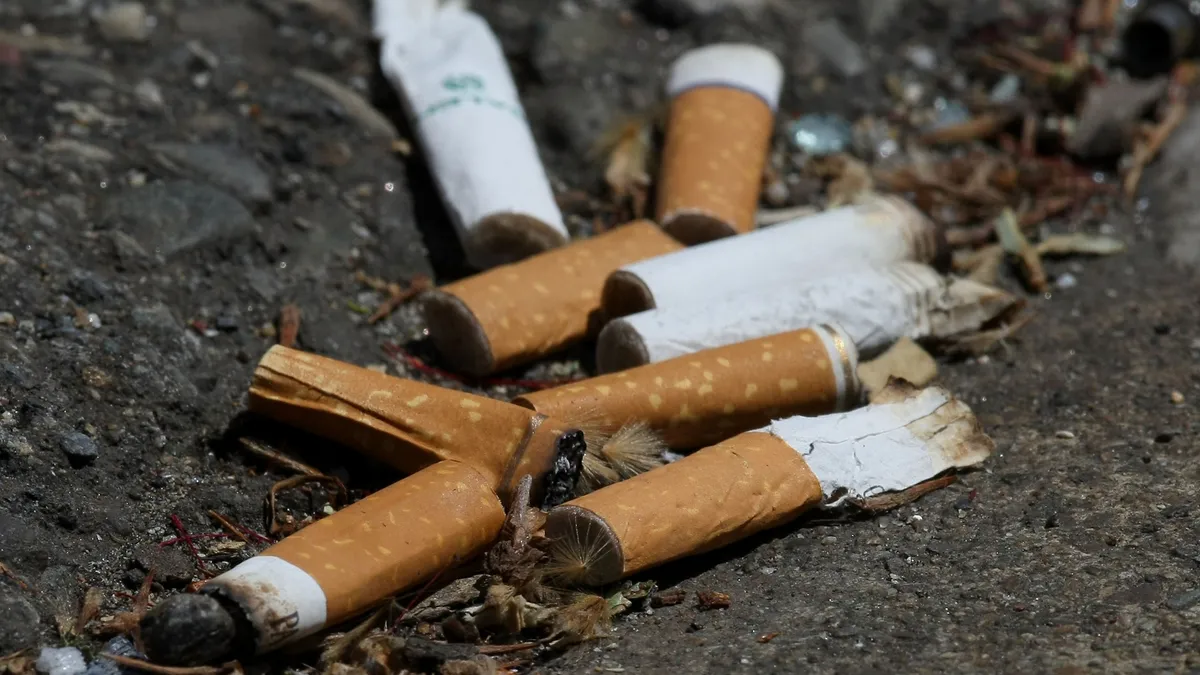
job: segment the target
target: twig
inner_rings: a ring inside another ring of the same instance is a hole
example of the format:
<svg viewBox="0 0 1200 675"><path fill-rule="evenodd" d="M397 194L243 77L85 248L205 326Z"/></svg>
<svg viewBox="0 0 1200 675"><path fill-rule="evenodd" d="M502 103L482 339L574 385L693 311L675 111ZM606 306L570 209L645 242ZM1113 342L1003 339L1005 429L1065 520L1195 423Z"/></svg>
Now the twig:
<svg viewBox="0 0 1200 675"><path fill-rule="evenodd" d="M212 518L233 537L248 545L251 543L249 539L244 533L240 531L238 527L214 510L208 510L208 515Z"/></svg>
<svg viewBox="0 0 1200 675"><path fill-rule="evenodd" d="M24 590L28 590L29 586L25 581L14 572L7 565L0 561L0 576L6 577L11 579L20 587Z"/></svg>
<svg viewBox="0 0 1200 675"><path fill-rule="evenodd" d="M239 438L239 442L244 449L262 458L302 475L317 476L324 475L322 472L308 465L263 444L248 438Z"/></svg>
<svg viewBox="0 0 1200 675"><path fill-rule="evenodd" d="M530 642L502 645L479 645L478 650L479 654L491 656L508 654L535 648L543 644L543 641Z"/></svg>
<svg viewBox="0 0 1200 675"><path fill-rule="evenodd" d="M1125 177L1123 186L1126 198L1132 200L1136 195L1137 189L1146 166L1157 156L1165 142L1184 120L1187 112L1187 105L1185 100L1179 99L1170 102L1161 122L1151 130L1147 136L1135 149L1133 161L1129 171Z"/></svg>
<svg viewBox="0 0 1200 675"><path fill-rule="evenodd" d="M301 323L301 313L299 307L294 304L287 304L280 310L279 325L279 344L285 347L292 348L296 346Z"/></svg>
<svg viewBox="0 0 1200 675"><path fill-rule="evenodd" d="M122 665L132 668L162 675L225 675L229 673L238 673L243 672L240 662L234 661L228 662L220 666L171 667L154 664L134 658L107 653L102 653L101 656Z"/></svg>
<svg viewBox="0 0 1200 675"><path fill-rule="evenodd" d="M947 475L911 487L902 491L863 499L856 504L864 510L873 513L880 513L892 510L912 502L929 493L945 487L957 481L956 475Z"/></svg>
<svg viewBox="0 0 1200 675"><path fill-rule="evenodd" d="M369 324L374 324L388 316L403 304L420 293L433 287L432 279L425 275L417 275L411 281L407 289L403 289L397 284L389 287L390 295L367 319Z"/></svg>
<svg viewBox="0 0 1200 675"><path fill-rule="evenodd" d="M1011 122L1014 116L1011 112L993 112L982 114L967 121L933 130L924 134L919 138L920 142L927 144L957 144L977 140L985 140L995 135Z"/></svg>

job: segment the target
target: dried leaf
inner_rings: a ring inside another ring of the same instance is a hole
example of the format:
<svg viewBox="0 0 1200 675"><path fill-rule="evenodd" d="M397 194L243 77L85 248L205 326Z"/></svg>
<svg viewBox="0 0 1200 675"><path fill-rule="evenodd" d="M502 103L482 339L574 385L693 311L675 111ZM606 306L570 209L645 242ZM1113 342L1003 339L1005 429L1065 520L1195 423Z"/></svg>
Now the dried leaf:
<svg viewBox="0 0 1200 675"><path fill-rule="evenodd" d="M927 385L937 377L938 369L936 360L913 340L906 337L900 339L890 348L875 359L861 363L858 367L859 378L871 396L884 389L892 378L903 379L919 387Z"/></svg>
<svg viewBox="0 0 1200 675"><path fill-rule="evenodd" d="M731 605L731 598L729 594L721 592L705 590L697 593L698 608L702 610L725 609Z"/></svg>
<svg viewBox="0 0 1200 675"><path fill-rule="evenodd" d="M1124 243L1114 238L1102 235L1094 235L1082 233L1064 235L1053 235L1046 238L1037 245L1037 251L1040 256L1094 255L1105 256L1123 252L1126 248Z"/></svg>
<svg viewBox="0 0 1200 675"><path fill-rule="evenodd" d="M1006 208L996 220L995 228L999 241L1005 252L1016 257L1020 261L1025 281L1030 288L1038 292L1044 292L1048 286L1048 279L1037 250L1030 245L1021 230L1017 218L1011 209Z"/></svg>

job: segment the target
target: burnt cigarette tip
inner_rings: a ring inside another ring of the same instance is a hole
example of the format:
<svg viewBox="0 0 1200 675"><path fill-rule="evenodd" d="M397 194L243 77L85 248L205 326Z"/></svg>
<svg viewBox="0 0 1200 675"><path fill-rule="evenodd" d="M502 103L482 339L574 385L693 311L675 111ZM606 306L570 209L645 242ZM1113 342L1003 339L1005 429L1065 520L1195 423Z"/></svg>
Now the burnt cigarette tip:
<svg viewBox="0 0 1200 675"><path fill-rule="evenodd" d="M480 220L472 232L466 247L472 259L479 267L486 268L512 263L563 245L567 242L564 234L538 219L520 213L497 213Z"/></svg>
<svg viewBox="0 0 1200 675"><path fill-rule="evenodd" d="M641 334L630 324L620 318L607 324L597 337L596 360L598 369L603 373L610 373L625 370L647 364L650 360L649 353Z"/></svg>
<svg viewBox="0 0 1200 675"><path fill-rule="evenodd" d="M422 301L423 310L434 346L455 369L474 376L484 376L492 372L495 366L495 360L490 343L479 321L469 307L455 295L441 290L433 290L424 294Z"/></svg>
<svg viewBox="0 0 1200 675"><path fill-rule="evenodd" d="M558 437L554 463L544 479L544 496L541 508L546 511L570 500L582 469L584 456L587 449L584 432L578 430L571 430Z"/></svg>
<svg viewBox="0 0 1200 675"><path fill-rule="evenodd" d="M170 665L191 666L219 662L238 651L239 634L238 623L233 614L216 597L201 593L187 593L169 597L155 606L142 620L140 630L146 653L153 662Z"/></svg>
<svg viewBox="0 0 1200 675"><path fill-rule="evenodd" d="M611 319L629 315L655 308L656 304L653 294L644 282L634 273L624 270L617 270L608 277L602 290L601 300L603 309L607 317Z"/></svg>
<svg viewBox="0 0 1200 675"><path fill-rule="evenodd" d="M1176 63L1192 50L1196 28L1196 19L1183 4L1174 0L1160 0L1149 5L1135 17L1127 29L1122 39L1124 64L1127 71L1132 77L1147 78L1169 73Z"/></svg>
<svg viewBox="0 0 1200 675"><path fill-rule="evenodd" d="M735 235L739 232L728 223L711 215L699 213L683 213L664 218L663 229L672 237L685 244L691 246Z"/></svg>
<svg viewBox="0 0 1200 675"><path fill-rule="evenodd" d="M571 505L565 505L554 509L549 513L544 528L545 535L550 542L551 562L548 571L550 575L570 585L585 586L600 586L619 580L624 574L625 559L620 541L613 529L602 517L589 509Z"/></svg>

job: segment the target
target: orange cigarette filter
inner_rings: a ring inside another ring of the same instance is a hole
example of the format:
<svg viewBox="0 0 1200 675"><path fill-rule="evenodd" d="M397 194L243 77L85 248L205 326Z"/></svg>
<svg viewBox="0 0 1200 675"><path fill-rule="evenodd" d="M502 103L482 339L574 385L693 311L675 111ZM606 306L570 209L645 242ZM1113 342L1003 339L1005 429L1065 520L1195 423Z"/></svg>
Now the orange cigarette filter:
<svg viewBox="0 0 1200 675"><path fill-rule="evenodd" d="M747 232L753 229L783 75L781 64L773 54L756 46L744 44L719 44L691 50L675 62L667 88L671 102L658 189L658 220L670 235L689 245Z"/></svg>
<svg viewBox="0 0 1200 675"><path fill-rule="evenodd" d="M659 433L671 448L698 448L766 424L774 418L834 412L852 407L858 403L857 354L854 344L838 326L823 325L703 351L514 398L514 402L548 416L609 434L632 422L641 421Z"/></svg>
<svg viewBox="0 0 1200 675"><path fill-rule="evenodd" d="M602 234L508 265L498 267L426 293L422 301L434 345L455 370L479 376L530 362L580 340L599 328L600 292L608 275L621 266L681 249L682 245L648 221L635 221Z"/></svg>
<svg viewBox="0 0 1200 675"><path fill-rule="evenodd" d="M304 528L207 583L203 592L226 596L241 607L255 630L257 651L262 653L351 618L404 591L483 552L502 530L506 511L492 488L492 478L463 462L445 461L433 465Z"/></svg>
<svg viewBox="0 0 1200 675"><path fill-rule="evenodd" d="M552 510L545 525L545 535L573 557L588 561L577 581L589 585L602 585L676 559L715 549L785 523L822 501L822 487L798 451L770 433L748 432L699 451L680 460L578 498Z"/></svg>
<svg viewBox="0 0 1200 675"><path fill-rule="evenodd" d="M506 402L387 375L328 358L276 345L262 358L254 374L249 399L249 410L355 449L405 473L412 473L444 460L460 461L477 469L501 495L507 495L525 474L533 475L536 487L541 489L564 457L572 465L575 454L582 455L582 434L529 409ZM577 467L569 466L559 471L577 471Z"/></svg>

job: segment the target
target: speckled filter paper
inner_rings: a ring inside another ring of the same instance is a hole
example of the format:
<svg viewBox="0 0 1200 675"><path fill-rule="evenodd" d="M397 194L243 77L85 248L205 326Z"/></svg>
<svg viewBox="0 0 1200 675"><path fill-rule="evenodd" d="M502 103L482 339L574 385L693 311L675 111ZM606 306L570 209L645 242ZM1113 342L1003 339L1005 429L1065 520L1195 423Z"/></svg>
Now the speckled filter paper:
<svg viewBox="0 0 1200 675"><path fill-rule="evenodd" d="M448 461L435 464L302 529L207 583L204 592L221 594L234 600L245 612L258 633L258 653L266 652L351 618L416 585L483 552L499 534L505 518L504 508L490 485L490 478L461 462Z"/></svg>
<svg viewBox="0 0 1200 675"><path fill-rule="evenodd" d="M877 354L904 336L916 340L928 338L942 339L977 330L1019 302L1008 292L969 280L943 277L930 267L920 263L902 262L884 267L859 269L781 288L769 288L716 299L698 299L692 303L649 310L609 322L598 337L597 364L603 372L670 359L704 350L824 323L835 323L845 330L864 359Z"/></svg>
<svg viewBox="0 0 1200 675"><path fill-rule="evenodd" d="M896 382L874 404L854 411L818 417L795 417L775 422L764 429L748 432L664 466L568 502L552 511L544 529L550 539L573 541L598 554L590 582L601 585L673 560L721 547L791 520L813 505L907 489L947 471L979 464L995 449L968 407L940 388L918 389Z"/></svg>
<svg viewBox="0 0 1200 675"><path fill-rule="evenodd" d="M383 73L400 93L424 149L427 160L467 254L473 264L483 269L566 243L569 239L502 49L486 21L460 6L466 3L440 3L435 0L375 0L374 30L381 43L380 60Z"/></svg>
<svg viewBox="0 0 1200 675"><path fill-rule="evenodd" d="M636 221L585 240L443 286L427 296L425 305L433 341L455 369L480 375L530 362L580 340L599 327L600 291L607 276L622 265L679 250L683 246L649 221Z"/></svg>
<svg viewBox="0 0 1200 675"><path fill-rule="evenodd" d="M328 358L276 345L266 353L256 368L250 391L249 410L355 449L405 473L415 472L443 460L458 460L479 470L502 495L512 489L523 475L532 474L536 482L551 467L557 451L556 442L568 429L553 420L539 420L529 409L506 402L387 375Z"/></svg>
<svg viewBox="0 0 1200 675"><path fill-rule="evenodd" d="M586 419L589 425L610 433L631 422L642 421L659 433L671 448L696 448L719 441L783 416L827 413L852 407L858 403L857 354L852 343L837 326L820 326L727 346L521 396L513 401L563 421Z"/></svg>
<svg viewBox="0 0 1200 675"><path fill-rule="evenodd" d="M732 237L694 246L666 255L625 265L605 282L602 301L610 317L622 316L650 309L692 305L701 297L707 301L747 293L768 293L827 276L857 269L885 266L898 261L932 262L941 252L943 242L935 225L915 208L899 198L879 196L856 205L843 207Z"/></svg>
<svg viewBox="0 0 1200 675"><path fill-rule="evenodd" d="M752 45L720 44L689 51L674 64L667 88L672 99L658 187L658 220L669 233L689 245L751 230L762 185L762 176L773 130L773 120L783 76L780 64L771 53Z"/></svg>

